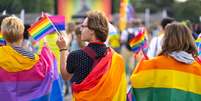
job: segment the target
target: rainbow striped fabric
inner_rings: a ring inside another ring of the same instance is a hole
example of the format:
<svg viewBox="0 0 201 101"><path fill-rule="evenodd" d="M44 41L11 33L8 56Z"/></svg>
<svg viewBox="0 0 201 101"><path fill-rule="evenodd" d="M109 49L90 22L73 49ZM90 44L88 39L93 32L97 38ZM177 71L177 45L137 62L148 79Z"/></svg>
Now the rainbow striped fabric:
<svg viewBox="0 0 201 101"><path fill-rule="evenodd" d="M196 57L197 61L201 64L201 33L195 41L195 43L198 49L198 56Z"/></svg>
<svg viewBox="0 0 201 101"><path fill-rule="evenodd" d="M32 37L35 41L38 41L46 35L55 31L54 27L51 22L47 16L46 16L42 18L37 22L31 26L28 30L28 31Z"/></svg>
<svg viewBox="0 0 201 101"><path fill-rule="evenodd" d="M99 63L98 63L84 80L79 84L72 84L73 96L75 101L125 101L126 99L126 91L127 87L126 86L126 79L124 63L122 57L116 53L111 49L110 50L106 56L101 59Z"/></svg>
<svg viewBox="0 0 201 101"><path fill-rule="evenodd" d="M120 41L119 43L120 37L120 35L117 30L114 26L114 24L113 26L110 22L108 25L109 25L109 29L108 40L107 39L108 43L106 44L108 44L113 48L119 48L120 46Z"/></svg>
<svg viewBox="0 0 201 101"><path fill-rule="evenodd" d="M141 61L137 66L131 77L131 81L132 87L131 89L132 95L128 97L128 101L135 101L133 100L140 101L201 101L201 65L195 61L193 64L185 64L181 63L170 57L164 56L159 56L155 58L154 59ZM134 98L136 99L132 99L132 97Z"/></svg>
<svg viewBox="0 0 201 101"><path fill-rule="evenodd" d="M120 10L119 17L120 15L119 27L120 31L121 31L125 30L127 21L127 16L128 12L127 14L128 8L127 7L129 3L129 0L121 0L120 2L121 6L120 4L120 8L119 12Z"/></svg>
<svg viewBox="0 0 201 101"><path fill-rule="evenodd" d="M5 45L5 40L3 38L2 33L0 33L0 45Z"/></svg>
<svg viewBox="0 0 201 101"><path fill-rule="evenodd" d="M42 18L37 22L31 26L28 30L28 31L35 41L39 41L41 39L46 35L50 33L56 32L56 30L61 31L61 30L65 30L65 17L63 16L46 16Z"/></svg>
<svg viewBox="0 0 201 101"><path fill-rule="evenodd" d="M147 46L145 36L145 28L139 28L139 29L136 35L134 33L130 35L129 36L128 40L129 38L129 44L131 48L131 49L133 52L137 52L141 50L142 49L147 48Z"/></svg>
<svg viewBox="0 0 201 101"><path fill-rule="evenodd" d="M201 56L201 33L196 40L195 42L197 47L198 47L198 55Z"/></svg>
<svg viewBox="0 0 201 101"><path fill-rule="evenodd" d="M39 56L35 54L35 59L31 59L20 54L15 51L12 47L8 46L4 46L0 47L0 58L4 58L0 60L0 99L3 101L63 101L63 98L61 90L61 86L59 77L57 69L57 63L55 57L47 47L43 47L43 48Z"/></svg>

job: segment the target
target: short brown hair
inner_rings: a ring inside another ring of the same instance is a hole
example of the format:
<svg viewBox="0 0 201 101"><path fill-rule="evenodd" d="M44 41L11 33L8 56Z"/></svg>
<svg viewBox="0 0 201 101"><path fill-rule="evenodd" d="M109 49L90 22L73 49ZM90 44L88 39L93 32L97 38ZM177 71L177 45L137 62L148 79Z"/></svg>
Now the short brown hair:
<svg viewBox="0 0 201 101"><path fill-rule="evenodd" d="M87 13L88 22L87 24L89 29L91 29L95 31L95 35L97 39L98 38L100 41L105 42L107 38L109 29L108 27L108 23L107 19L101 12L95 11L91 11Z"/></svg>
<svg viewBox="0 0 201 101"><path fill-rule="evenodd" d="M189 53L193 55L195 55L197 53L197 49L195 45L194 40L192 36L192 32L188 27L183 24L177 22L173 22L175 23L168 24L165 29L164 41L162 47L162 52L158 55L163 55L161 54L167 55L175 51L184 51Z"/></svg>
<svg viewBox="0 0 201 101"><path fill-rule="evenodd" d="M5 17L7 18L3 19L1 27L1 32L3 33L3 37L6 41L11 43L16 42L22 39L23 39L24 26L22 21L18 18L14 16L9 16L11 17Z"/></svg>

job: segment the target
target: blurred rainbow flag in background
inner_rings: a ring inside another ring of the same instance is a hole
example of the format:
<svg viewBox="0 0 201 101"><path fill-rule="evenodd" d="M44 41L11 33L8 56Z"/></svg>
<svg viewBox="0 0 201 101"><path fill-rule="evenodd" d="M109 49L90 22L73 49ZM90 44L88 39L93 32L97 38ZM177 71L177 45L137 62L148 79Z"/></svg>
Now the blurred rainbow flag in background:
<svg viewBox="0 0 201 101"><path fill-rule="evenodd" d="M127 7L129 0L120 0L120 16L119 14L120 18L119 25L121 31L125 30L127 21L127 15L126 10L127 12Z"/></svg>
<svg viewBox="0 0 201 101"><path fill-rule="evenodd" d="M137 31L136 37L134 33L133 34L129 36L129 44L131 48L132 51L135 52L141 51L139 50L142 49L147 48L147 45L145 37L145 28L139 28L138 33Z"/></svg>
<svg viewBox="0 0 201 101"><path fill-rule="evenodd" d="M3 38L2 33L0 33L0 45L4 45L5 44L5 40Z"/></svg>
<svg viewBox="0 0 201 101"><path fill-rule="evenodd" d="M201 33L195 41L195 43L198 49L198 53L197 60L200 64L201 62Z"/></svg>
<svg viewBox="0 0 201 101"><path fill-rule="evenodd" d="M79 14L79 11L82 11L83 9L84 4L86 8L87 7L90 10L96 10L104 12L109 19L111 20L112 16L112 0L57 0L57 2L58 6L57 4L58 15L64 15L66 17L66 21L68 22L72 21L72 16L78 14ZM85 13L86 12L81 12L81 13Z"/></svg>

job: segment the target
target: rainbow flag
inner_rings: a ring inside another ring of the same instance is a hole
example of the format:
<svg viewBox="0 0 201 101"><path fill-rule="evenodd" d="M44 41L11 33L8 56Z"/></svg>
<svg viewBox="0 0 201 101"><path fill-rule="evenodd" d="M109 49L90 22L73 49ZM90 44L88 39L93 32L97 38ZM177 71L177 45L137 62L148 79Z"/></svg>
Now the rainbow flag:
<svg viewBox="0 0 201 101"><path fill-rule="evenodd" d="M120 35L117 30L114 26L114 24L113 26L110 22L109 24L109 33L107 43L108 41L107 45L108 44L113 48L119 48L120 46L120 41L119 43L120 37Z"/></svg>
<svg viewBox="0 0 201 101"><path fill-rule="evenodd" d="M139 29L136 36L135 37L135 33L134 33L130 35L129 36L129 44L131 48L131 49L133 52L137 52L141 50L140 49L148 48L147 47L147 45L145 37L145 29L143 28L139 28Z"/></svg>
<svg viewBox="0 0 201 101"><path fill-rule="evenodd" d="M77 84L73 83L72 86L73 96L75 101L81 101L79 100L86 101L125 101L126 99L126 88L127 90L126 83L125 66L122 58L119 54L115 53L112 49L110 49L107 55L101 59L99 63L95 66L88 76L79 84Z"/></svg>
<svg viewBox="0 0 201 101"><path fill-rule="evenodd" d="M188 64L183 64L174 60L175 59L165 56L159 56L154 59L141 61L137 66L132 74L130 79L132 87L133 95L130 97L134 97L137 101L201 101L201 65L196 62L192 62L194 63L190 65ZM127 101L132 101L135 99L131 100L133 99L129 100Z"/></svg>
<svg viewBox="0 0 201 101"><path fill-rule="evenodd" d="M79 0L57 0L57 4L56 2L58 8L57 9L58 15L64 15L66 19L66 21L68 21L69 22L75 20L72 18L76 18L76 15L78 15L78 16L83 14L82 9L83 5L87 5L87 8L89 8L93 10L97 10L105 13L109 20L111 20L112 16L112 6L111 6L113 2L111 1L113 0L95 0L95 3L94 0L86 0L83 2L82 2Z"/></svg>
<svg viewBox="0 0 201 101"><path fill-rule="evenodd" d="M43 47L41 52L39 56L35 54L35 59L30 59L26 57L23 56L15 51L12 47L8 46L2 46L4 47L0 47L0 58L5 58L0 60L0 99L3 101L63 101L62 90L61 85L59 80L60 80L57 69L57 63L55 58L51 51L46 47Z"/></svg>
<svg viewBox="0 0 201 101"><path fill-rule="evenodd" d="M2 33L0 33L0 45L5 45L5 40L3 38Z"/></svg>
<svg viewBox="0 0 201 101"><path fill-rule="evenodd" d="M201 64L201 33L195 41L195 43L198 49L198 56L194 58Z"/></svg>
<svg viewBox="0 0 201 101"><path fill-rule="evenodd" d="M134 90L132 87L129 89L129 93L128 91L126 101L136 101L134 94L134 93L133 89Z"/></svg>
<svg viewBox="0 0 201 101"><path fill-rule="evenodd" d="M55 26L57 29L58 30L60 31L65 30L65 16L49 16L49 18Z"/></svg>
<svg viewBox="0 0 201 101"><path fill-rule="evenodd" d="M129 0L120 0L120 16L119 14L120 18L119 25L121 31L125 30L127 21L127 10L128 8L127 7L129 3Z"/></svg>
<svg viewBox="0 0 201 101"><path fill-rule="evenodd" d="M46 35L55 31L56 31L49 18L47 17L49 16L46 16L42 18L37 22L31 26L28 30L29 34L32 36L33 40L38 41Z"/></svg>
<svg viewBox="0 0 201 101"><path fill-rule="evenodd" d="M201 33L195 41L196 45L198 49L198 55L201 56Z"/></svg>

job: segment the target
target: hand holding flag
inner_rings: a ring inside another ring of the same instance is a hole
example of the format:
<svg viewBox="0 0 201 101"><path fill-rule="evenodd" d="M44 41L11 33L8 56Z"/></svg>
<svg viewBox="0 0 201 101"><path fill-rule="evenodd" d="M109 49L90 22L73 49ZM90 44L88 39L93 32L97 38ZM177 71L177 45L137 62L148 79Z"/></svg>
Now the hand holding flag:
<svg viewBox="0 0 201 101"><path fill-rule="evenodd" d="M72 34L61 33L58 38L56 43L60 50L61 49L68 49L72 40Z"/></svg>

